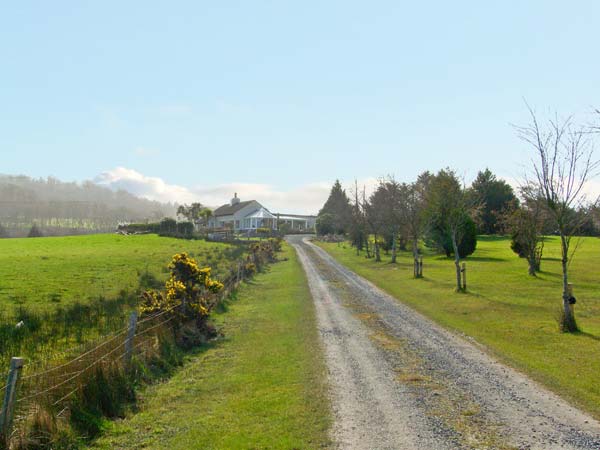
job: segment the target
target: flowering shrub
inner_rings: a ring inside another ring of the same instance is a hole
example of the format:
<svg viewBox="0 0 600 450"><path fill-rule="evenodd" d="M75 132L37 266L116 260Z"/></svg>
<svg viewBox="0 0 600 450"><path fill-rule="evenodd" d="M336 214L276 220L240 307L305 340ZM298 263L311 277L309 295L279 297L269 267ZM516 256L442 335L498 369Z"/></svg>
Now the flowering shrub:
<svg viewBox="0 0 600 450"><path fill-rule="evenodd" d="M249 261L244 264L244 272L247 277L254 275L256 272L256 265L253 263Z"/></svg>
<svg viewBox="0 0 600 450"><path fill-rule="evenodd" d="M213 295L221 291L224 287L222 283L211 278L211 271L210 267L200 268L195 260L186 253L175 254L167 268L172 272L170 278L166 281L164 291L147 291L142 294L142 301L140 307L141 312L149 314L164 311L172 311L179 314L184 318L202 318L209 314L211 307L210 301Z"/></svg>

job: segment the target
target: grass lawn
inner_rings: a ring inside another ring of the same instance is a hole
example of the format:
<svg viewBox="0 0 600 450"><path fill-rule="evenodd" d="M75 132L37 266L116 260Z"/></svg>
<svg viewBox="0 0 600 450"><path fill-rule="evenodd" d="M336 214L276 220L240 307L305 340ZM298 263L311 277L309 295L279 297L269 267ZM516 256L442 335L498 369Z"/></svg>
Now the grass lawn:
<svg viewBox="0 0 600 450"><path fill-rule="evenodd" d="M560 251L557 238L550 238L545 247L541 273L536 279L527 275L527 264L510 250L510 239L497 237L480 237L476 252L466 259L467 269L468 294L454 293L455 275L453 261L441 256L426 254L424 260L424 279L416 280L412 278L412 255L403 251L396 264L390 264L388 256L383 256L383 262L377 263L360 255L347 243L317 243L342 263L400 300L446 327L473 337L501 359L522 370L600 419L600 272L600 240L596 238L584 238L571 266L570 281L574 283L574 294L577 298L576 317L583 332L576 334L560 334L555 318L561 305L561 288Z"/></svg>
<svg viewBox="0 0 600 450"><path fill-rule="evenodd" d="M267 272L256 276L254 280L240 288L237 296L216 319L225 334L225 338L208 346L195 356L170 381L147 388L142 394L141 411L125 419L111 424L103 437L95 443L95 448L112 449L144 448L163 449L298 449L322 448L328 446L329 410L324 382L326 373L320 350L312 301L303 271L292 249L284 243L284 256L290 259L270 266Z"/></svg>
<svg viewBox="0 0 600 450"><path fill-rule="evenodd" d="M22 305L36 309L53 308L59 305L64 306L75 301L83 302L101 296L112 298L122 289L133 289L138 286L140 274L147 271L162 280L166 278L166 266L174 253L185 251L196 257L200 264L213 266L217 276L225 269L235 250L226 244L201 241L189 241L152 235L123 236L111 234L81 236L11 239L0 239L0 312L12 312L15 306Z"/></svg>

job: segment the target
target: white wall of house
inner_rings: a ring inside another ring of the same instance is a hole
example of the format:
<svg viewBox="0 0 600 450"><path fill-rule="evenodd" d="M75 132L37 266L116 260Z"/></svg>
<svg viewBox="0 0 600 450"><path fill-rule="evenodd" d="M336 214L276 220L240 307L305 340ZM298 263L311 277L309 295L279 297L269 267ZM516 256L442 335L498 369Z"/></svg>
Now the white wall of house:
<svg viewBox="0 0 600 450"><path fill-rule="evenodd" d="M215 228L231 228L237 231L241 231L254 230L258 228L266 228L277 229L277 214L273 214L264 207L258 201L252 201L233 214L227 215L215 216L209 219L208 227ZM292 229L301 230L309 230L314 229L316 222L316 217L310 216L290 216L282 214L279 216L281 221L290 225ZM236 195L232 201L232 204L239 200Z"/></svg>

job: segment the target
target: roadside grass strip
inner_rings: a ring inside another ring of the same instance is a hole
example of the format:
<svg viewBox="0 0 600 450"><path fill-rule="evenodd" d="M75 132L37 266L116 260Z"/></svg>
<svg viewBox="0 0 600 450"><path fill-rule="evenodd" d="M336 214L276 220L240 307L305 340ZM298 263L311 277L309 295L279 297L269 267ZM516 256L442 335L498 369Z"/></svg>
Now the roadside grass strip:
<svg viewBox="0 0 600 450"><path fill-rule="evenodd" d="M284 243L284 251L279 255L286 260L274 264L239 289L236 295L215 317L225 337L206 345L192 356L185 366L169 380L141 391L140 409L123 420L110 423L105 433L95 444L95 448L112 449L144 448L167 449L300 449L325 448L329 446L328 431L331 422L326 384L326 372L315 321L313 305L304 273L292 249Z"/></svg>

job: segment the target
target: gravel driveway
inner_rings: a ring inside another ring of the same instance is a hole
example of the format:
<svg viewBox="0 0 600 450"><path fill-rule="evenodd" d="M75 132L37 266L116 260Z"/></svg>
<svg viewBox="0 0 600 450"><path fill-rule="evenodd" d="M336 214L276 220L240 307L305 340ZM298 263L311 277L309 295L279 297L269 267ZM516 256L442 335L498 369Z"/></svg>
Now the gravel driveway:
<svg viewBox="0 0 600 450"><path fill-rule="evenodd" d="M518 372L496 361L474 343L445 330L385 293L366 280L339 264L324 251L303 237L294 236L287 239L295 248L306 272L316 308L318 324L329 371L329 382L334 415L332 438L338 448L359 449L451 449L457 448L542 449L600 449L600 423Z"/></svg>

